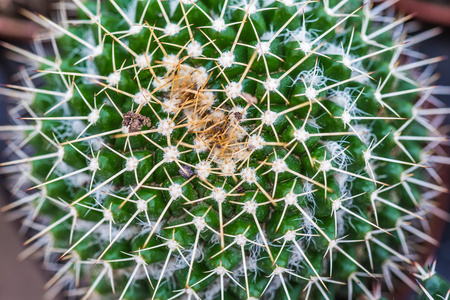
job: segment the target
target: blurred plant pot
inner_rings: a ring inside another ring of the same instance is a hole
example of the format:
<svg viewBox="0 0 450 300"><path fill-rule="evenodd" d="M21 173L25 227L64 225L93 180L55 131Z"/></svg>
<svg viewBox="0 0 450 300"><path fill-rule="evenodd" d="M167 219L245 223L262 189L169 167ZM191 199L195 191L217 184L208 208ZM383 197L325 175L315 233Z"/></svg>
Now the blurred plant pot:
<svg viewBox="0 0 450 300"><path fill-rule="evenodd" d="M0 0L0 39L17 40L29 40L38 33L42 31L41 27L23 16L23 10L48 15L50 4L54 1L44 0Z"/></svg>
<svg viewBox="0 0 450 300"><path fill-rule="evenodd" d="M409 14L410 13L414 13L416 18L421 19L428 22L441 25L450 26L450 0L400 0L396 5L399 10Z"/></svg>

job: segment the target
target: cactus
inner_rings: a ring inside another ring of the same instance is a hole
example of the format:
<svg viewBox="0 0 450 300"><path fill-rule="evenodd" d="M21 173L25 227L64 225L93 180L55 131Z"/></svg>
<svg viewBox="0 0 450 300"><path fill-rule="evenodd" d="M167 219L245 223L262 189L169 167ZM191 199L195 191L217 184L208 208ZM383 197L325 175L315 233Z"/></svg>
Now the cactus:
<svg viewBox="0 0 450 300"><path fill-rule="evenodd" d="M436 260L426 270L421 266L416 263L416 268L418 272L413 275L419 280L422 281L423 285L419 282L418 283L423 293L419 299L427 300L439 299L439 298L443 299L448 300L450 296L450 284L436 273Z"/></svg>
<svg viewBox="0 0 450 300"><path fill-rule="evenodd" d="M356 0L294 1L134 0L86 1L61 4L59 22L26 13L49 31L35 40L36 54L3 42L3 46L33 61L30 68L21 72L23 85L9 85L1 91L19 100L10 113L17 124L0 128L9 132L11 159L3 164L3 172L11 174L11 192L18 200L5 207L24 219L24 228L33 230L22 258L42 249L45 265L56 272L47 285L50 297L67 288L69 295L90 299L299 299L381 298L394 292L400 280L420 291L408 274L416 272L424 246L437 245L426 220L449 216L435 205L440 193L448 192L436 170L448 161L440 145L446 138L438 129L448 111L434 96L430 66L442 58L426 58L410 47L439 33L435 29L410 37L404 25L411 17L396 17L390 0L377 5ZM42 41L51 45L52 55L42 52Z"/></svg>

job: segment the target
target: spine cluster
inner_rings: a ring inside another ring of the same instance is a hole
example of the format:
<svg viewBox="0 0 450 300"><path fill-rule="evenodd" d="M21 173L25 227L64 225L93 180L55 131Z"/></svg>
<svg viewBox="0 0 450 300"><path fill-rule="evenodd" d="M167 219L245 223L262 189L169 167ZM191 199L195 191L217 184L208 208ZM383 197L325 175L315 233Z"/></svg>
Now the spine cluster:
<svg viewBox="0 0 450 300"><path fill-rule="evenodd" d="M47 285L49 298L66 289L70 296L85 299L294 299L381 298L395 291L399 281L428 297L445 296L449 284L434 278L434 266L427 271L420 266L424 246L438 245L427 220L434 218L449 220L449 215L435 204L440 194L448 192L438 166L450 164L441 144L448 140L439 128L449 111L435 96L441 90L433 86L432 65L443 58L428 58L411 47L440 33L435 29L410 37L405 24L411 16L398 17L391 7L395 1L362 3L356 0L333 1L211 0L133 0L85 1L62 2L57 21L25 13L49 31L35 39L36 54L2 42L3 46L30 60L29 67L19 73L22 83L0 89L17 103L9 112L17 124L0 128L8 142L9 161L1 164L1 172L11 175L11 192L18 200L3 208L15 217L23 219L23 228L32 232L21 258L41 252L47 268L57 271ZM424 281L432 278L430 291L410 277L411 272ZM42 52L42 44L50 45L52 56Z"/></svg>

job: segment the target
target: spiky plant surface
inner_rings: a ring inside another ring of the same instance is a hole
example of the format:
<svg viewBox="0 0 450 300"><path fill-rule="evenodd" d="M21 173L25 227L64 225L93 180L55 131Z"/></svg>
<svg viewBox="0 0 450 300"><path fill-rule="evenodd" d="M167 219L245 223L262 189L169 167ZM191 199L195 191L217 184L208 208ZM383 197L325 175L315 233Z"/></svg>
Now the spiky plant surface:
<svg viewBox="0 0 450 300"><path fill-rule="evenodd" d="M403 25L410 17L396 17L390 0L376 5L356 0L334 1L177 1L76 1L60 4L59 22L26 13L50 31L36 40L36 55L7 44L2 45L34 61L30 69L40 69L37 73L22 71L23 85L9 86L1 91L17 99L17 104L10 112L18 126L1 128L11 132L9 148L16 158L2 164L4 172L15 175L11 191L19 199L4 209L18 208L15 216L24 218L24 228L37 230L22 258L42 248L46 265L57 272L47 285L52 296L68 285L69 295L92 299L260 299L380 298L396 290L399 280L420 291L408 273L418 271L414 264L427 244L437 245L426 220L431 216L447 219L447 214L433 205L439 194L447 191L434 166L438 163L449 163L438 144L447 139L437 130L448 111L433 95L430 64L440 61L413 51L409 47L438 33L435 29L409 39ZM42 41L50 41L54 55L46 57L39 46ZM77 10L77 19L67 18L67 11ZM24 148L30 145L36 154L28 157Z"/></svg>

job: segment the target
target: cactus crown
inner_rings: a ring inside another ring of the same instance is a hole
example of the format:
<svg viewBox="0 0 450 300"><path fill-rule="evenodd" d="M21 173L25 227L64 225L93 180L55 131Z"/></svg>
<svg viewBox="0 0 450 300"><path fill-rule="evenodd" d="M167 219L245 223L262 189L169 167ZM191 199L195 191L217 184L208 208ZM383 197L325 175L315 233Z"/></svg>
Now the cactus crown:
<svg viewBox="0 0 450 300"><path fill-rule="evenodd" d="M30 193L12 189L20 199L9 207L23 206L27 226L39 230L29 241L37 248L45 246L48 259L56 253L63 266L48 285L60 290L73 275L77 286L75 292L87 299L92 297L130 299L263 299L331 298L364 296L373 299L394 288L395 276L412 283L402 272L413 270L417 250L413 243L438 243L428 233L425 219L430 213L441 214L432 204L438 194L447 190L431 167L432 182L423 169L444 161L438 145L445 139L436 128L443 121L439 116L448 112L431 94L432 78L424 67L441 58L423 59L408 47L437 33L433 30L406 40L402 24L410 18L394 18L389 6L395 1L364 5L358 0L333 1L209 0L138 1L114 0L103 2L72 0L79 15L75 21L62 12L60 25L41 16L37 21L52 30L44 38L53 44L54 58L32 54L8 44L3 45L34 60L41 71L24 79L25 86L9 86L9 93L22 99L12 114L23 116L17 128L26 132L11 147L20 157L2 165L33 183ZM28 158L21 149L30 143L37 153ZM368 286L375 277L377 283L384 274L385 285L377 284L372 291ZM43 77L44 84L36 89L34 81Z"/></svg>

